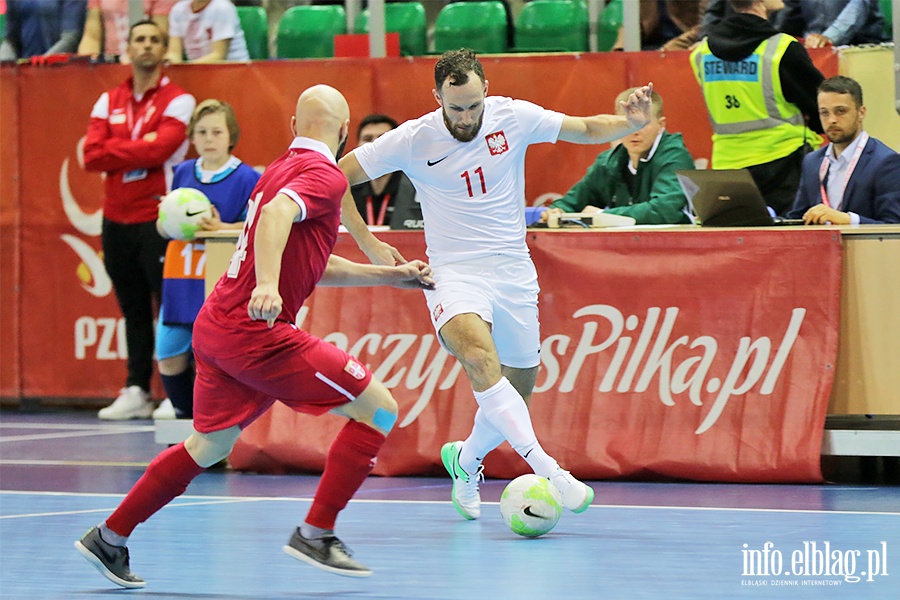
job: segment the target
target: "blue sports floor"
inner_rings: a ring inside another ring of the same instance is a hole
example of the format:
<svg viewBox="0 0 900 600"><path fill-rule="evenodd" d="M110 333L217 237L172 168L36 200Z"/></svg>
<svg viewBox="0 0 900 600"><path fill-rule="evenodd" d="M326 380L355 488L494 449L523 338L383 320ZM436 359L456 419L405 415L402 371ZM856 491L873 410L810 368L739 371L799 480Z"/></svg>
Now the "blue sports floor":
<svg viewBox="0 0 900 600"><path fill-rule="evenodd" d="M370 478L339 520L337 532L361 561L376 570L372 578L357 580L330 575L292 559L280 550L308 508L318 477L257 475L213 470L198 477L185 494L137 529L129 542L132 569L149 583L143 590L121 590L106 580L76 552L72 542L110 513L160 448L153 441L152 422L102 423L91 413L26 414L5 411L0 416L0 599L69 599L128 596L165 599L431 599L474 600L663 598L668 599L803 598L900 599L900 488L887 486L595 483L595 504L580 516L566 512L555 529L540 539L519 538L505 528L496 503L506 482L489 479L483 488L483 517L477 522L462 521L449 502L450 480L421 478Z"/></svg>

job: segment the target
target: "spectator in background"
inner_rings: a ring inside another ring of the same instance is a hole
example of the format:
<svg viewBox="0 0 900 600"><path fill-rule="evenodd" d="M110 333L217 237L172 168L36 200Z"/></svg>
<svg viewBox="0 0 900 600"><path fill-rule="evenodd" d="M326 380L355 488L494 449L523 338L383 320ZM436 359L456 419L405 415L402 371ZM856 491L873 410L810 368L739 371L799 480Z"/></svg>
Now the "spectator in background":
<svg viewBox="0 0 900 600"><path fill-rule="evenodd" d="M663 100L655 90L651 94L652 118L645 127L622 138L621 143L600 154L585 176L562 197L553 202L541 216L541 221L546 221L550 214L568 212L591 212L598 209L607 213L632 217L639 224L691 224L685 197L674 171L694 168L694 162L686 148L680 133L669 133L665 128L666 118L663 114ZM619 94L615 100L616 114L623 114L621 104L638 88L631 88Z"/></svg>
<svg viewBox="0 0 900 600"><path fill-rule="evenodd" d="M184 157L187 147L185 131L195 105L195 99L169 80L161 70L166 48L166 35L155 22L149 19L135 23L129 32L126 50L132 65L132 77L100 97L93 108L84 147L84 163L87 170L105 172L101 241L105 268L109 275L125 322L128 373L125 385L114 402L99 412L100 419L119 420L150 417L153 409L149 394L153 365L154 337L154 300L160 302L164 259L167 243L156 230L159 197L167 192L167 172Z"/></svg>
<svg viewBox="0 0 900 600"><path fill-rule="evenodd" d="M792 37L775 30L767 20L770 14L784 7L782 0L730 0L735 13L710 27L708 35L691 54L691 65L702 89L713 131L712 169L748 169L766 201L779 216L791 209L799 182L802 160L806 153L819 145L821 138L810 130L822 132L817 112L816 89L824 79L801 44Z"/></svg>
<svg viewBox="0 0 900 600"><path fill-rule="evenodd" d="M125 64L129 59L126 49L128 41L128 35L132 21L130 13L129 0L88 0L88 7L84 30L77 51L81 55L117 57ZM168 15L176 0L143 0L142 17L153 20L164 34L168 34Z"/></svg>
<svg viewBox="0 0 900 600"><path fill-rule="evenodd" d="M205 63L223 61L245 61L250 59L244 35L236 9L230 0L179 0L170 13L169 49L166 58L171 63L181 63L186 56L188 63Z"/></svg>
<svg viewBox="0 0 900 600"><path fill-rule="evenodd" d="M693 48L705 34L702 25L702 18L706 15L708 6L712 3L708 0L700 0L697 2L688 3L691 5L682 7L683 15L681 18L682 26L682 33L665 42L660 48L662 51L669 51L693 49ZM717 0L712 0L713 4ZM694 11L693 14L687 12Z"/></svg>
<svg viewBox="0 0 900 600"><path fill-rule="evenodd" d="M162 296L156 340L156 352L158 367L167 397L153 414L154 419L167 418L193 418L192 327L205 298L204 269L204 244L191 241L171 240L167 247L162 288ZM185 161L175 167L172 188L194 188L204 193L213 205L213 216L201 222L202 230L240 229L246 216L248 200L261 174L232 154L241 133L232 106L215 99L209 99L200 103L194 111L188 125L187 134L199 157Z"/></svg>
<svg viewBox="0 0 900 600"><path fill-rule="evenodd" d="M420 229L424 227L422 212L415 196L415 189L407 177L400 171L396 171L351 187L351 191L359 213L369 226L389 225L391 229ZM382 114L370 114L363 118L357 132L358 147L375 140L385 133L396 128L398 124L393 118Z"/></svg>
<svg viewBox="0 0 900 600"><path fill-rule="evenodd" d="M785 0L785 7L779 16L779 29L783 32L798 37L804 38L804 45L808 48L818 48L831 45L836 46L882 43L886 41L884 19L880 9L878 0Z"/></svg>
<svg viewBox="0 0 900 600"><path fill-rule="evenodd" d="M718 23L735 12L731 5L729 0L701 0L697 7L699 16L696 24L682 34L663 45L661 49L666 51L677 50L694 49L706 35L711 26ZM779 11L773 11L767 18L770 24L777 27Z"/></svg>
<svg viewBox="0 0 900 600"><path fill-rule="evenodd" d="M690 30L700 22L701 6L707 0L641 0L640 7L640 15L642 38L642 50L649 50L659 49L672 40Z"/></svg>
<svg viewBox="0 0 900 600"><path fill-rule="evenodd" d="M77 50L79 39L85 22L86 0L16 0L8 3L5 18L5 28L0 55L0 60L15 60L19 58L30 58L34 56L73 53Z"/></svg>
<svg viewBox="0 0 900 600"><path fill-rule="evenodd" d="M662 49L666 50L685 49L689 46L675 41L682 36L688 35L693 28L698 25L702 14L701 5L705 5L706 0L640 0L639 11L641 38L641 50L648 50ZM624 28L621 26L613 50L624 50Z"/></svg>
<svg viewBox="0 0 900 600"><path fill-rule="evenodd" d="M846 76L836 76L824 81L818 88L819 117L830 144L810 154L804 159L801 180L796 199L789 217L802 218L808 223L861 224L900 223L900 155L878 140L869 136L862 128L866 111L862 90L858 82Z"/></svg>

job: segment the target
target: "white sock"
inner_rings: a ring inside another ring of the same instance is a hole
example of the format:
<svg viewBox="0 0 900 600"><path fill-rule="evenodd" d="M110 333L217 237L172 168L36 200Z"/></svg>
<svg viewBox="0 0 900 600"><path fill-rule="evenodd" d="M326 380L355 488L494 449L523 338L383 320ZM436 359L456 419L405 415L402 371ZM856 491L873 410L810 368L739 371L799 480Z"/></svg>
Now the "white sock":
<svg viewBox="0 0 900 600"><path fill-rule="evenodd" d="M480 407L476 413L472 431L464 442L459 458L459 464L468 474L475 474L486 455L501 444L505 439L504 435L497 430L487 419L483 411Z"/></svg>
<svg viewBox="0 0 900 600"><path fill-rule="evenodd" d="M475 392L475 398L488 422L509 441L514 450L522 456L537 475L547 477L558 468L558 463L542 449L534 432L528 409L523 399L506 377L502 377L494 386L482 392Z"/></svg>
<svg viewBox="0 0 900 600"><path fill-rule="evenodd" d="M333 534L333 530L324 529L313 526L305 522L300 525L300 532L303 537L308 540L321 539L327 534Z"/></svg>
<svg viewBox="0 0 900 600"><path fill-rule="evenodd" d="M128 536L122 536L109 529L105 521L98 526L100 533L100 537L106 542L111 545L124 547L127 546Z"/></svg>

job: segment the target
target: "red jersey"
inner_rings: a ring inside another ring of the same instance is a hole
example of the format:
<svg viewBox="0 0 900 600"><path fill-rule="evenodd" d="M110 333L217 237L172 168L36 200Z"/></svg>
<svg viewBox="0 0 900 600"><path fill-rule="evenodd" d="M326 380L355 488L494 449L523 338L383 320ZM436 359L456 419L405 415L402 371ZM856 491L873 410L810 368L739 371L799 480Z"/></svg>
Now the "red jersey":
<svg viewBox="0 0 900 600"><path fill-rule="evenodd" d="M206 302L209 310L217 319L245 323L249 320L247 307L252 291L256 288L255 255L254 248L257 218L262 208L280 193L288 195L300 208L300 216L292 225L283 254L279 285L284 308L277 320L294 323L298 312L321 278L337 239L342 198L349 184L327 145L309 138L296 137L288 152L268 166L253 191L248 206L247 218L229 267Z"/></svg>
<svg viewBox="0 0 900 600"><path fill-rule="evenodd" d="M130 78L114 89L103 94L94 105L84 147L84 162L86 170L106 172L103 212L105 218L117 223L127 224L153 221L157 220L159 197L167 193L172 176L172 168L184 159L187 149L186 128L196 104L194 98L163 75L158 84L137 98L133 92L133 80ZM147 142L142 137L151 132L156 132L156 139Z"/></svg>

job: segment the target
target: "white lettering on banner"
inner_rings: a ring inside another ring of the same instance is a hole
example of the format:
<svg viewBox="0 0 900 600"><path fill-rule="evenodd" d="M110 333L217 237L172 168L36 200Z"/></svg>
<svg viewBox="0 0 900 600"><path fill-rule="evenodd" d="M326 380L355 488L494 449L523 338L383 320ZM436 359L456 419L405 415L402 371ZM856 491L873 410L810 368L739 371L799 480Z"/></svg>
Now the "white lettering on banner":
<svg viewBox="0 0 900 600"><path fill-rule="evenodd" d="M561 356L566 354L570 341L569 336L558 334L547 336L542 344L541 351L541 362L545 372L546 376L543 383L535 385L533 392L537 393L544 392L552 388L558 379L560 371L560 364L556 358L556 354ZM554 346L558 349L558 353L553 352Z"/></svg>
<svg viewBox="0 0 900 600"><path fill-rule="evenodd" d="M392 369L399 363L402 356L414 345L419 337L413 334L391 334L386 337L381 347L386 349L392 344L394 344L394 348L374 373L377 378L382 381L389 387L396 387L400 382L405 372L405 367L398 369L396 374L391 379L387 379ZM369 351L373 354L377 348L376 346Z"/></svg>
<svg viewBox="0 0 900 600"><path fill-rule="evenodd" d="M340 332L331 332L321 339L335 345L365 363L376 378L383 382L388 389L398 388L403 381L407 390L421 389L418 399L400 423L400 427L404 427L412 423L428 405L435 389L445 390L453 387L461 370L461 364L455 360L443 381L439 382L449 355L436 341L436 337L432 334L421 336L414 334L390 334L386 336L375 333L364 334L351 346L347 335ZM371 354L391 348L386 358L376 367L365 361L364 353ZM417 342L421 342L410 367L400 366L401 360ZM296 327L302 327L308 313L309 307L303 306L298 312L295 322ZM437 346L434 355L429 358L432 346Z"/></svg>
<svg viewBox="0 0 900 600"><path fill-rule="evenodd" d="M95 359L100 360L115 360L127 358L127 350L124 318L96 318L85 316L76 319L74 326L75 356L76 360L86 360L88 348L95 348Z"/></svg>
<svg viewBox="0 0 900 600"><path fill-rule="evenodd" d="M675 406L674 396L689 390L690 401L698 407L704 404L700 394L703 388L710 394L718 392L709 411L695 433L700 435L715 424L731 397L747 393L755 386L766 369L771 349L771 338L763 336L754 341L747 337L742 337L724 382L716 377L706 379L717 353L718 343L712 336L700 336L691 342L689 336L682 336L668 344L679 310L675 307L667 307L661 326L656 329L661 309L653 306L648 311L640 334L616 389L618 393L645 392L654 377L658 374L658 392L660 401L667 406ZM572 315L576 318L590 316L601 317L609 323L610 333L598 344L594 338L600 323L591 320L584 324L581 338L559 388L559 392L571 392L587 356L598 353L616 344L614 355L599 387L600 392L610 392L631 345L631 337L621 335L624 330L635 331L639 319L634 314L625 319L617 308L606 305L592 305L580 309ZM760 394L771 394L799 332L806 310L797 307L792 314L787 330L760 389ZM689 357L673 369L673 357L675 349L686 344L689 349L703 348L703 355ZM631 384L655 334L655 341L637 383ZM738 382L749 363L749 369L742 382Z"/></svg>
<svg viewBox="0 0 900 600"><path fill-rule="evenodd" d="M645 393L656 378L658 399L666 406L676 406L676 397L687 392L689 401L696 406L711 406L694 434L702 434L715 425L731 398L749 393L761 381L758 392L764 396L772 393L797 338L806 313L805 308L794 308L786 330L770 363L773 346L771 337L741 337L723 378L709 376L719 354L720 343L714 336L700 335L693 339L686 335L671 339L679 313L678 307L650 307L642 323L637 315L624 316L615 306L590 304L575 311L572 318L584 320L581 335L575 345L571 337L563 334L553 334L543 340L541 352L544 381L535 387L535 392L545 392L557 386L560 393L572 393L587 357L612 349L612 356L598 387L599 392ZM367 365L390 390L402 385L408 390L420 390L419 397L401 422L401 428L411 424L427 406L435 390L452 389L461 371L461 366L456 360L442 381L441 374L446 370L449 354L438 345L434 335L366 333L353 343L344 332L332 332L322 338L363 361L365 353L372 356L388 351L387 356L377 366ZM300 328L308 313L308 307L302 307L295 322ZM574 349L566 367L559 359L568 355L572 345ZM676 351L692 353L679 361L675 358ZM598 341L597 332L610 330L604 339ZM635 341L629 332L637 332Z"/></svg>

